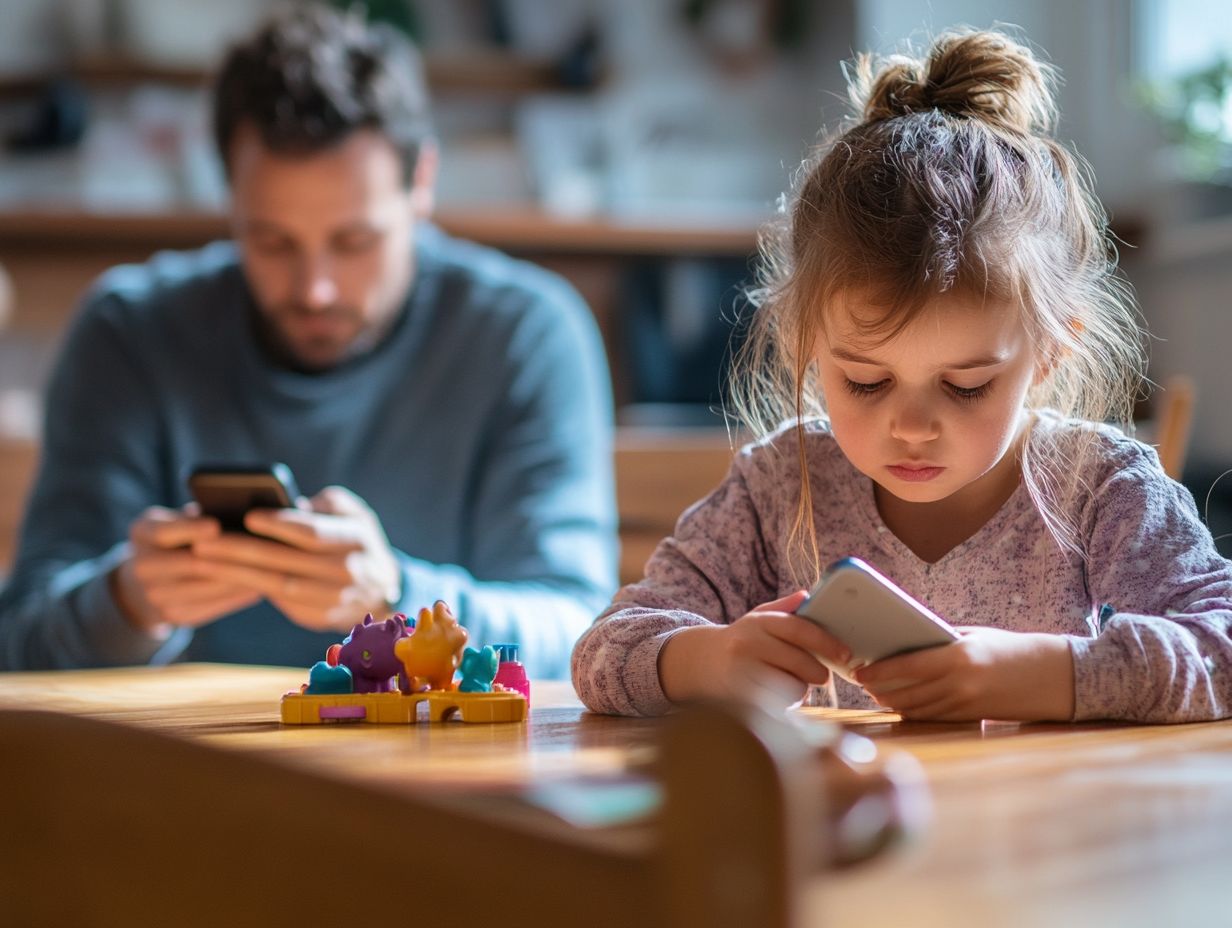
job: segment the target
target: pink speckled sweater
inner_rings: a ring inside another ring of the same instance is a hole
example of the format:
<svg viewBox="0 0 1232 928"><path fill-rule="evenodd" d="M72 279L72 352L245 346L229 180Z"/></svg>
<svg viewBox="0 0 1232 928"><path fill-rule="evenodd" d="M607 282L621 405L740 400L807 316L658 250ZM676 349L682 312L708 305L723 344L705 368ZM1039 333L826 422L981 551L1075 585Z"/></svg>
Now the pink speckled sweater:
<svg viewBox="0 0 1232 928"><path fill-rule="evenodd" d="M932 564L920 559L886 528L875 506L872 482L853 468L823 425L806 426L806 447L823 564L850 555L869 562L952 624L1062 634L1068 637L1074 661L1076 720L1107 718L1155 722L1207 720L1232 716L1232 563L1219 556L1188 492L1163 473L1154 450L1111 429L1045 416L1035 423L1057 442L1096 432L1085 493L1074 504L1088 555L1086 563L1054 542L1023 484L979 532ZM800 494L795 432L788 429L741 450L721 486L682 515L673 536L662 542L648 563L644 580L624 588L573 649L572 677L582 701L595 712L655 716L671 709L656 671L659 652L669 636L690 625L733 622L755 606L799 589L784 565L786 543ZM864 689L839 679L836 690L840 707L873 707ZM1099 617L1104 603L1116 610L1102 624Z"/></svg>

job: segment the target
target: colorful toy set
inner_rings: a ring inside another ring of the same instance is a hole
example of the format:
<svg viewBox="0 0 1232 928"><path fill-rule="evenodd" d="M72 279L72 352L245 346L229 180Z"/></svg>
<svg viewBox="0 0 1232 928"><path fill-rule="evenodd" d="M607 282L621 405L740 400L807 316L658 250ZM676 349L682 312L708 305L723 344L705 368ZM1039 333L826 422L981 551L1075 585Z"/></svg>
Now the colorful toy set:
<svg viewBox="0 0 1232 928"><path fill-rule="evenodd" d="M326 658L310 668L308 683L281 698L281 720L288 724L318 724L329 721L363 721L373 723L416 723L421 701L428 704L428 719L436 723L456 714L464 722L520 722L526 719L529 702L529 683L517 656L517 645L487 646L478 650L466 646L468 635L445 603L439 601L431 608L422 608L413 622L400 613L382 622L375 622L369 613L342 642L327 649Z"/></svg>

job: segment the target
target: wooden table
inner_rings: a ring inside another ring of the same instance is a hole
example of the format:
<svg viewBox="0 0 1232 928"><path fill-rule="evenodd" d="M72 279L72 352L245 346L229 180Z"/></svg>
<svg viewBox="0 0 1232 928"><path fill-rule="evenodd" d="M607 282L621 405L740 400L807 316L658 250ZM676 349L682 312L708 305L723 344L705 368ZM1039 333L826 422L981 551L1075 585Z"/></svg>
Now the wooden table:
<svg viewBox="0 0 1232 928"><path fill-rule="evenodd" d="M807 710L869 736L884 752L907 751L923 766L933 800L932 821L913 843L844 873L823 875L807 891L807 924L1037 926L1232 924L1232 723L1177 726L958 724L903 723L888 714ZM186 665L166 668L0 675L0 708L49 709L169 732L227 750L259 752L338 777L369 781L397 791L429 782L438 788L509 787L565 775L617 773L638 762L658 727L655 721L604 718L584 712L567 684L536 682L531 720L527 725L284 727L278 723L277 698L303 680L303 671L269 668Z"/></svg>
<svg viewBox="0 0 1232 928"><path fill-rule="evenodd" d="M320 771L409 791L426 782L435 788L514 787L553 774L617 773L625 768L631 744L650 738L654 722L624 720L584 713L567 682L533 682L534 708L530 724L467 724L395 726L366 724L283 726L279 720L279 697L307 680L306 670L266 667L187 664L160 668L0 674L0 708L46 709L124 723L180 735L231 750L259 752Z"/></svg>
<svg viewBox="0 0 1232 928"><path fill-rule="evenodd" d="M1176 726L967 724L906 723L874 713L841 713L843 723L874 739L883 749L906 749L922 763L934 798L933 824L915 845L829 883L813 902L828 924L910 925L919 928L944 925L1015 926L1097 926L1232 925L1232 722Z"/></svg>

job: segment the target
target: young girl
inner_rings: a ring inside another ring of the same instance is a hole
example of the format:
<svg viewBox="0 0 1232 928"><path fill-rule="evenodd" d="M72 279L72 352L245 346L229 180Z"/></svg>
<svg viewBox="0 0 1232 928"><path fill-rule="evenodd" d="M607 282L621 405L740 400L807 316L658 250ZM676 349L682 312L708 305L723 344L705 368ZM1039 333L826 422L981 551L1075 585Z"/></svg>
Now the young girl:
<svg viewBox="0 0 1232 928"><path fill-rule="evenodd" d="M691 698L740 696L764 688L789 703L829 677L816 655L845 662L844 646L793 612L824 565L845 555L865 559L964 633L958 643L879 661L834 684L840 707L885 706L909 718L1057 720L1108 718L1171 723L1232 715L1232 565L1218 555L1187 491L1163 475L1155 452L1102 422L1128 423L1144 365L1132 294L1117 277L1105 219L1077 160L1052 138L1051 72L1025 48L995 31L944 34L923 59L859 60L851 93L863 120L823 146L804 167L779 240L766 245L767 274L737 383L744 420L768 435L739 453L725 482L685 514L648 563L645 580L625 588L574 648L573 681L584 703L598 712L653 716Z"/></svg>

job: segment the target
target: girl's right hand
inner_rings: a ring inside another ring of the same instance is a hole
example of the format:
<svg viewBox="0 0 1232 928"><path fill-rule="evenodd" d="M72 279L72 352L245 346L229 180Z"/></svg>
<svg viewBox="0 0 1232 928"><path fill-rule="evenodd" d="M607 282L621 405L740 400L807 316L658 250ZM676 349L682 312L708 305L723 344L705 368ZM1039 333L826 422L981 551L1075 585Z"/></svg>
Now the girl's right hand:
<svg viewBox="0 0 1232 928"><path fill-rule="evenodd" d="M729 625L691 626L680 631L667 640L659 656L659 677L666 696L675 703L704 699L732 699L787 706L803 698L809 684L826 684L830 672L814 655L820 655L832 662L845 665L850 659L850 652L841 642L807 619L793 614L808 595L803 590L757 607Z"/></svg>

